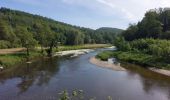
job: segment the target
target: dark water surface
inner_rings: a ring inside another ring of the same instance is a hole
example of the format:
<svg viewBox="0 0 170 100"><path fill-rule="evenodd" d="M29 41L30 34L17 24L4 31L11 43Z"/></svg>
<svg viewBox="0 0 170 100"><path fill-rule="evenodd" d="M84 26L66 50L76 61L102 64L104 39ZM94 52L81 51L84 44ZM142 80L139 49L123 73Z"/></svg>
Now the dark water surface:
<svg viewBox="0 0 170 100"><path fill-rule="evenodd" d="M89 63L89 58L97 54L101 50L99 50L74 58L59 58L45 59L41 59L31 64L23 64L17 67L11 69L0 74L0 100L58 100L59 92L66 89L66 90L71 91L75 89L79 89L83 90L85 94L88 98L95 97L99 100L106 100L107 96L113 97L113 100L170 100L170 78L156 73L152 72L140 67L130 64L123 64L121 65L128 69L127 71L115 71L108 69L101 68Z"/></svg>

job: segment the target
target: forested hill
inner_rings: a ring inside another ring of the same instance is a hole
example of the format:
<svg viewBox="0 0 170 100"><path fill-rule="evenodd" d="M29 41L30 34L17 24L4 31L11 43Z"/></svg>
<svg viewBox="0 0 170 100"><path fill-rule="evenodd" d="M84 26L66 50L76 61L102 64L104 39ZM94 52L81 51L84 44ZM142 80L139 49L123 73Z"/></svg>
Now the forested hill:
<svg viewBox="0 0 170 100"><path fill-rule="evenodd" d="M96 30L96 31L100 32L98 31L105 32L111 32L118 33L122 33L124 31L122 29L114 28L107 27L103 27Z"/></svg>
<svg viewBox="0 0 170 100"><path fill-rule="evenodd" d="M27 45L32 46L39 45L43 46L47 46L52 43L54 44L57 42L59 42L64 45L76 45L80 44L99 43L112 43L113 41L114 35L122 31L113 31L108 28L109 29L104 29L104 31L95 30L87 28L80 27L71 25L48 18L37 15L35 15L20 11L8 9L9 8L1 8L0 11L0 48L9 48L20 47L24 47ZM58 12L53 12L56 13Z"/></svg>

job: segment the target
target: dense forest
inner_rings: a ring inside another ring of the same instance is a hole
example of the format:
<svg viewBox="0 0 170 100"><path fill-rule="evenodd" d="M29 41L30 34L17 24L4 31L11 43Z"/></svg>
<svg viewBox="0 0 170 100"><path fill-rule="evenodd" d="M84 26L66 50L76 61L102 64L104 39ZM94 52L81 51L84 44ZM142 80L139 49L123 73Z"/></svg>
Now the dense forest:
<svg viewBox="0 0 170 100"><path fill-rule="evenodd" d="M95 30L71 25L61 22L56 21L52 19L44 17L37 15L30 14L25 12L13 10L5 8L1 8L0 11L0 48L7 48L26 47L26 46L33 47L38 46L45 47L54 46L58 44L59 43L62 45L77 45L81 44L102 43L112 43L115 36L115 35L123 31L121 29L111 28L102 28Z"/></svg>
<svg viewBox="0 0 170 100"><path fill-rule="evenodd" d="M132 62L136 62L142 64L158 67L163 67L170 68L170 39L170 9L168 8L159 8L161 9L157 9L151 10L147 12L142 20L136 24L131 24L128 29L121 33L123 34L119 35L121 36L116 38L114 44L118 47L119 51L121 51L124 53L120 53L116 56L119 58L128 61Z"/></svg>

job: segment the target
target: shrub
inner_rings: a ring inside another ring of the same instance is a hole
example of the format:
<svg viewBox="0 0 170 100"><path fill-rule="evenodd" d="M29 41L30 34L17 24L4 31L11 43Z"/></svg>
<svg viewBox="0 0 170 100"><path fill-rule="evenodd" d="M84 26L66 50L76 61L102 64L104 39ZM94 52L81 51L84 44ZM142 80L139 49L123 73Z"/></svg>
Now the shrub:
<svg viewBox="0 0 170 100"><path fill-rule="evenodd" d="M98 58L104 61L107 61L109 59L107 58L113 57L113 51L106 51L102 52L95 56Z"/></svg>
<svg viewBox="0 0 170 100"><path fill-rule="evenodd" d="M10 47L10 42L2 40L0 40L0 49L5 49Z"/></svg>

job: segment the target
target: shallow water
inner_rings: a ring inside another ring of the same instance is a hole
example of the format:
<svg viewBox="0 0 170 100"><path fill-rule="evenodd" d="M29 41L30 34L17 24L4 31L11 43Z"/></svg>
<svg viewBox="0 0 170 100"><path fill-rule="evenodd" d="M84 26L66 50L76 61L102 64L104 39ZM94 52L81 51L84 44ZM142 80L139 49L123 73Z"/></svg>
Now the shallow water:
<svg viewBox="0 0 170 100"><path fill-rule="evenodd" d="M124 67L128 69L127 71L114 71L109 69L101 68L93 64L89 63L89 58L97 54L101 50L99 50L74 58L64 57L60 58L44 59L40 59L36 61L31 64L22 64L19 66L15 67L0 74L0 100L57 100L59 96L60 91L65 90L71 91L75 89L80 89L84 91L86 97L86 100L91 97L95 97L99 100L106 100L107 96L111 96L115 100L170 100L170 78L150 71L135 65L129 64L120 64Z"/></svg>

